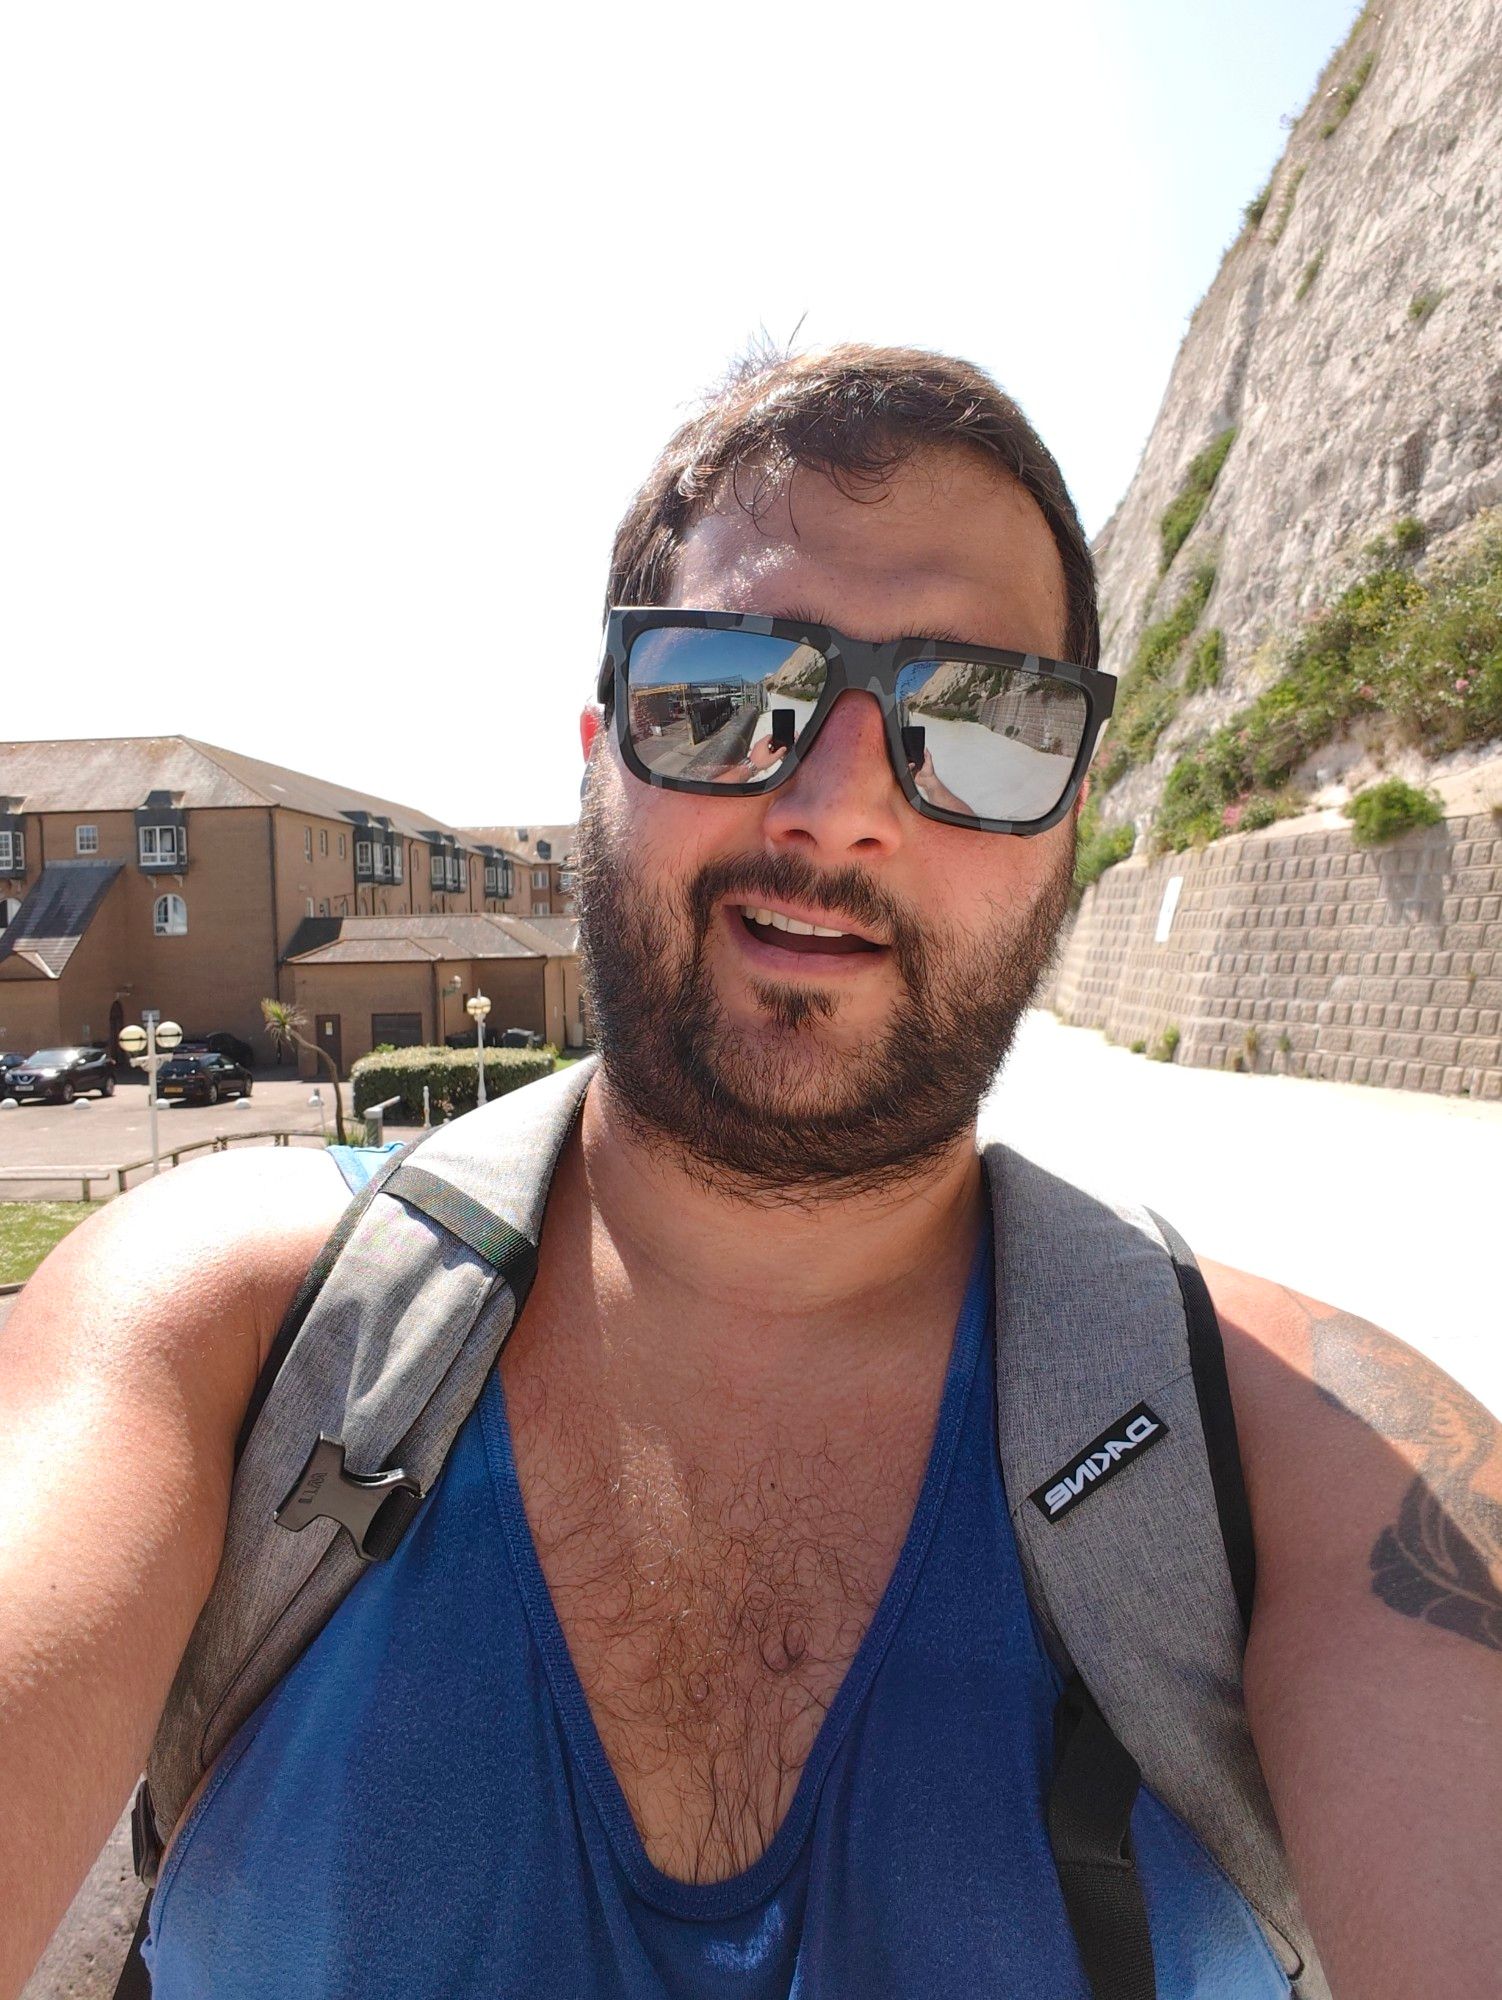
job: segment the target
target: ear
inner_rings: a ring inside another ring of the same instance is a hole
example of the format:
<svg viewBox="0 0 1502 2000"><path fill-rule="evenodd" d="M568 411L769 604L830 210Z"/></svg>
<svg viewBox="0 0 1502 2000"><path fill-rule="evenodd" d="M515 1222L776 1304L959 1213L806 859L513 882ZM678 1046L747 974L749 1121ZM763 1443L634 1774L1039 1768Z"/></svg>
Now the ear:
<svg viewBox="0 0 1502 2000"><path fill-rule="evenodd" d="M604 720L603 710L598 704L590 703L583 708L580 715L580 737L583 754L586 762L590 756Z"/></svg>

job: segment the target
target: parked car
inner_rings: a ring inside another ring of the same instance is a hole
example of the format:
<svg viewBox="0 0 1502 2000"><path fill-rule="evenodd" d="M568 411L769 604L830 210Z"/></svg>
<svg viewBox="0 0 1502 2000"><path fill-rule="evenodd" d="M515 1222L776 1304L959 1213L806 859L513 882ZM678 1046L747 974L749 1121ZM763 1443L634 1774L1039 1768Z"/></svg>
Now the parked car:
<svg viewBox="0 0 1502 2000"><path fill-rule="evenodd" d="M175 1054L158 1070L158 1087L161 1098L192 1103L212 1105L227 1097L250 1097L254 1082L248 1068L214 1051Z"/></svg>
<svg viewBox="0 0 1502 2000"><path fill-rule="evenodd" d="M44 1049L27 1056L22 1064L8 1071L5 1084L6 1092L24 1102L27 1098L69 1104L81 1093L96 1092L105 1098L114 1094L116 1074L108 1050L93 1046Z"/></svg>
<svg viewBox="0 0 1502 2000"><path fill-rule="evenodd" d="M230 1061L247 1069L253 1066L254 1052L250 1045L242 1039L226 1031L214 1031L203 1035L186 1035L178 1052L183 1054L204 1051L211 1051L227 1057Z"/></svg>

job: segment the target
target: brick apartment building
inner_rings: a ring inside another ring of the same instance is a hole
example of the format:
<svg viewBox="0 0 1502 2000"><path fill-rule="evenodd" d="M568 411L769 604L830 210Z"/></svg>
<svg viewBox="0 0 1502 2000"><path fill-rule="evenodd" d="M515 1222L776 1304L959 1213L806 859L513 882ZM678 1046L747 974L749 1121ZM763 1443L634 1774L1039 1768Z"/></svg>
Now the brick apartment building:
<svg viewBox="0 0 1502 2000"><path fill-rule="evenodd" d="M421 949L428 968L442 964L441 990L472 992L490 947L507 962L515 1006L522 1006L520 960L534 963L526 1020L492 1019L491 1027L578 1025L582 1006L553 961L573 961L573 926L538 908L544 929L522 931L510 922L551 901L531 880L549 864L406 806L178 735L154 738L0 743L0 1048L21 1050L72 1042L110 1043L122 1025L153 1005L193 1034L225 1029L251 1043L259 1061L272 1060L259 1008L263 996L301 1001L345 1068L376 1041L375 1016L414 1014L406 984L391 1007L380 1004L380 939L362 934L394 919L490 918L490 926ZM442 1039L444 1007L417 1010L422 1035ZM345 969L366 946L372 953L356 995ZM358 1011L345 1021L341 997L346 991Z"/></svg>
<svg viewBox="0 0 1502 2000"><path fill-rule="evenodd" d="M576 826L530 824L461 829L465 837L490 846L513 857L517 864L515 887L517 914L573 917L576 913Z"/></svg>

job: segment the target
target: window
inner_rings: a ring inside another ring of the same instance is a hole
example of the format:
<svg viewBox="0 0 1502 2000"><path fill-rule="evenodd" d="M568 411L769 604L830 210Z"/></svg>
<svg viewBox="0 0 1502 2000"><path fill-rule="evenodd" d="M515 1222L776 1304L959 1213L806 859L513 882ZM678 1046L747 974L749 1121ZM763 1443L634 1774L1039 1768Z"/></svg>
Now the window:
<svg viewBox="0 0 1502 2000"><path fill-rule="evenodd" d="M0 831L0 873L24 873L24 835L18 831Z"/></svg>
<svg viewBox="0 0 1502 2000"><path fill-rule="evenodd" d="M329 850L328 845L328 834L326 829L319 829L319 851L321 856L327 856Z"/></svg>
<svg viewBox="0 0 1502 2000"><path fill-rule="evenodd" d="M80 825L75 828L75 840L76 854L80 856L98 854L98 833L96 825Z"/></svg>
<svg viewBox="0 0 1502 2000"><path fill-rule="evenodd" d="M306 899L306 915L311 918L316 914L314 900L311 896Z"/></svg>
<svg viewBox="0 0 1502 2000"><path fill-rule="evenodd" d="M444 858L441 851L434 849L430 858L430 887L440 889L444 886L445 878L445 867Z"/></svg>
<svg viewBox="0 0 1502 2000"><path fill-rule="evenodd" d="M337 837L337 847L338 857L342 859L347 857L346 836L342 831Z"/></svg>
<svg viewBox="0 0 1502 2000"><path fill-rule="evenodd" d="M558 879L560 890L566 892L572 892L576 882L576 871L572 869L565 869L560 872Z"/></svg>
<svg viewBox="0 0 1502 2000"><path fill-rule="evenodd" d="M384 843L377 842L373 844L374 877L378 880L387 880L389 875L389 850Z"/></svg>
<svg viewBox="0 0 1502 2000"><path fill-rule="evenodd" d="M534 890L546 890L548 886L548 871L544 869L533 869L532 874L532 886Z"/></svg>
<svg viewBox="0 0 1502 2000"><path fill-rule="evenodd" d="M304 828L304 850L306 859L311 860L313 856L312 828L309 826Z"/></svg>
<svg viewBox="0 0 1502 2000"><path fill-rule="evenodd" d="M168 826L143 826L138 829L140 864L144 866L175 866L186 860L186 844L185 829Z"/></svg>
<svg viewBox="0 0 1502 2000"><path fill-rule="evenodd" d="M403 882L403 846L399 841L391 848L392 870L392 878L394 882L399 883Z"/></svg>
<svg viewBox="0 0 1502 2000"><path fill-rule="evenodd" d="M187 933L187 911L184 899L177 894L168 894L157 899L154 906L154 935L159 936L181 936Z"/></svg>
<svg viewBox="0 0 1502 2000"><path fill-rule="evenodd" d="M467 857L460 855L457 862L458 876L458 886L460 890L467 890L468 884L468 870Z"/></svg>
<svg viewBox="0 0 1502 2000"><path fill-rule="evenodd" d="M546 902L534 903L532 914L546 916L551 914L550 904Z"/></svg>
<svg viewBox="0 0 1502 2000"><path fill-rule="evenodd" d="M372 871L371 844L367 839L356 842L356 871L360 874L369 875Z"/></svg>
<svg viewBox="0 0 1502 2000"><path fill-rule="evenodd" d="M397 1048L421 1046L423 1041L422 1018L419 1013L385 1013L371 1015L372 1047L387 1044Z"/></svg>
<svg viewBox="0 0 1502 2000"><path fill-rule="evenodd" d="M324 917L329 916L329 902L325 899L320 899L318 906L318 915Z"/></svg>

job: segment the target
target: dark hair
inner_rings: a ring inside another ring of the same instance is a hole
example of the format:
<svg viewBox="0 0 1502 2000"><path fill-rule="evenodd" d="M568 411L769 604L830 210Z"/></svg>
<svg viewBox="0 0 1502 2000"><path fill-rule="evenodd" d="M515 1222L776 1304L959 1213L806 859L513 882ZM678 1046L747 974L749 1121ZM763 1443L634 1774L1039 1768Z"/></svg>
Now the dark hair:
<svg viewBox="0 0 1502 2000"><path fill-rule="evenodd" d="M1081 665L1097 666L1100 647L1094 568L1087 542L1057 464L1015 403L984 372L967 362L919 350L848 344L804 355L754 353L736 368L698 414L675 433L619 525L612 554L608 599L615 604L654 606L667 599L678 554L691 527L730 489L753 516L763 495L796 467L824 473L848 492L880 482L919 450L957 448L983 454L1032 497L1048 524L1061 559L1066 595L1065 657ZM756 481L749 501L741 498L746 476Z"/></svg>

